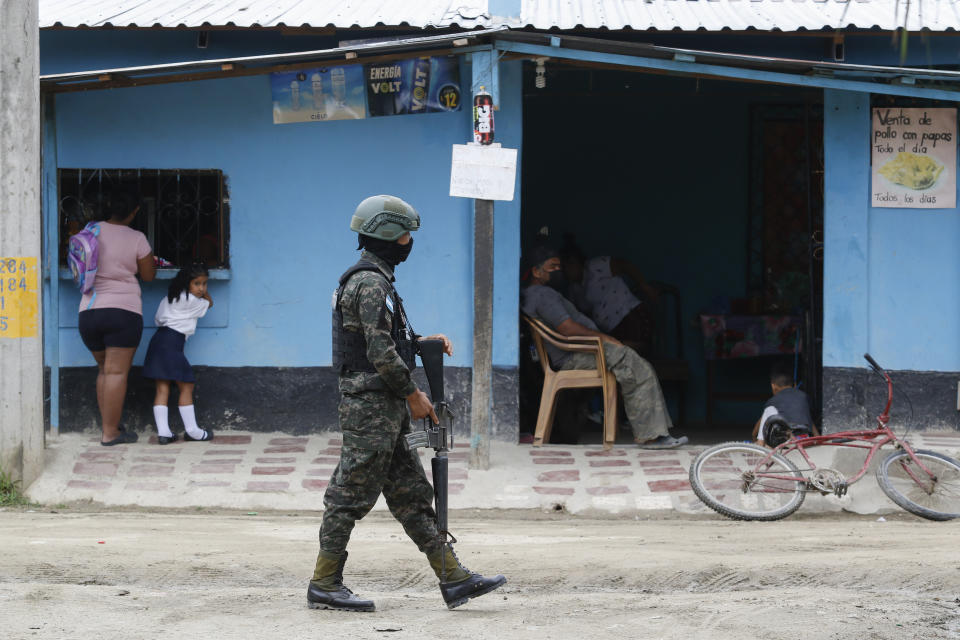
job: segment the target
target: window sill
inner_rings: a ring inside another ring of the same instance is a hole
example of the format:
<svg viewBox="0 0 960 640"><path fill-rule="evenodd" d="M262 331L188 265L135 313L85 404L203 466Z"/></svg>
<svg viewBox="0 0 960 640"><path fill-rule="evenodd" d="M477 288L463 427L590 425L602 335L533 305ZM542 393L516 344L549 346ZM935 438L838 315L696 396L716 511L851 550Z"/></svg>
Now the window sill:
<svg viewBox="0 0 960 640"><path fill-rule="evenodd" d="M212 280L229 280L233 277L230 268L209 268L209 278ZM155 280L169 280L173 279L179 270L178 268L157 268ZM60 268L59 271L59 279L62 281L72 281L72 275L69 269Z"/></svg>

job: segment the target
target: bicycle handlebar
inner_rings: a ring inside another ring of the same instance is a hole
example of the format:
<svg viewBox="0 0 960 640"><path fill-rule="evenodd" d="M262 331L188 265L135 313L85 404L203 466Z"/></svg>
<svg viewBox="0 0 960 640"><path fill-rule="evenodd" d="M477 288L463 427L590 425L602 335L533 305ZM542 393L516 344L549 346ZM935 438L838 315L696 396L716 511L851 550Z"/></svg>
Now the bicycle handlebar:
<svg viewBox="0 0 960 640"><path fill-rule="evenodd" d="M892 381L890 377L880 365L866 352L863 357L868 362L875 372L881 375L886 380L888 389L888 396L886 405L882 414L878 418L881 425L886 425L889 418L889 413L892 402Z"/></svg>
<svg viewBox="0 0 960 640"><path fill-rule="evenodd" d="M866 352L863 357L871 366L876 372L880 373L884 373L884 371L876 361Z"/></svg>

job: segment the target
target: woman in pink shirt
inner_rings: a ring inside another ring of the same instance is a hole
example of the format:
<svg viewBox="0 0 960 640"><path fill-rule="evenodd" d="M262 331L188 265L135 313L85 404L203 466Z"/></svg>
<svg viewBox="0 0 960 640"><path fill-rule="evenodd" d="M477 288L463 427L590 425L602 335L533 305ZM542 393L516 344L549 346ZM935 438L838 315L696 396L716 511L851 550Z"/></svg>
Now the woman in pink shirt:
<svg viewBox="0 0 960 640"><path fill-rule="evenodd" d="M98 266L92 290L82 296L79 311L79 330L85 346L90 350L98 365L97 397L102 429L101 444L105 446L136 442L138 436L120 426L128 375L143 330L141 291L137 276L144 281L153 281L156 271L152 250L144 234L128 227L140 209L137 195L121 188L113 191L106 206L111 217L99 224L98 249Z"/></svg>

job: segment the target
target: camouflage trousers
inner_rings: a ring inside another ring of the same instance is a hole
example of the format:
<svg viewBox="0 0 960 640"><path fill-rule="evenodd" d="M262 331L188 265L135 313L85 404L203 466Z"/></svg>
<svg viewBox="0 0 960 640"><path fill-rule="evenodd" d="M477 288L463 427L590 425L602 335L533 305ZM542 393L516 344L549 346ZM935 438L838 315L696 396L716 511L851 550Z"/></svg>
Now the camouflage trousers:
<svg viewBox="0 0 960 640"><path fill-rule="evenodd" d="M387 391L365 391L360 393L342 394L339 409L339 421L343 439L340 459L324 495L325 510L320 531L320 546L323 551L339 555L344 552L355 524L370 511L382 493L391 512L422 552L429 553L441 547L436 522L436 514L432 506L433 492L417 453L407 450L402 436L410 431L410 422L405 400Z"/></svg>
<svg viewBox="0 0 960 640"><path fill-rule="evenodd" d="M625 410L636 440L645 441L667 434L672 424L657 376L651 364L629 347L604 342L604 354L607 368L614 374L620 388ZM597 361L595 355L584 353L574 353L559 367L566 370L595 368Z"/></svg>

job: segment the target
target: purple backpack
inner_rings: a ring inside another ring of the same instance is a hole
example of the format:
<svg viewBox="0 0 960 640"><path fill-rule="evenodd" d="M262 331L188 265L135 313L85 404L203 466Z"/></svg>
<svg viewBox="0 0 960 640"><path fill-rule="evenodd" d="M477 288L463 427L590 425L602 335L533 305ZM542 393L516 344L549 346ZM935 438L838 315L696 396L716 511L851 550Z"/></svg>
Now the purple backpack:
<svg viewBox="0 0 960 640"><path fill-rule="evenodd" d="M70 237L68 244L67 260L75 283L83 294L93 289L96 274L98 266L98 236L100 232L99 223L90 222L81 231Z"/></svg>

